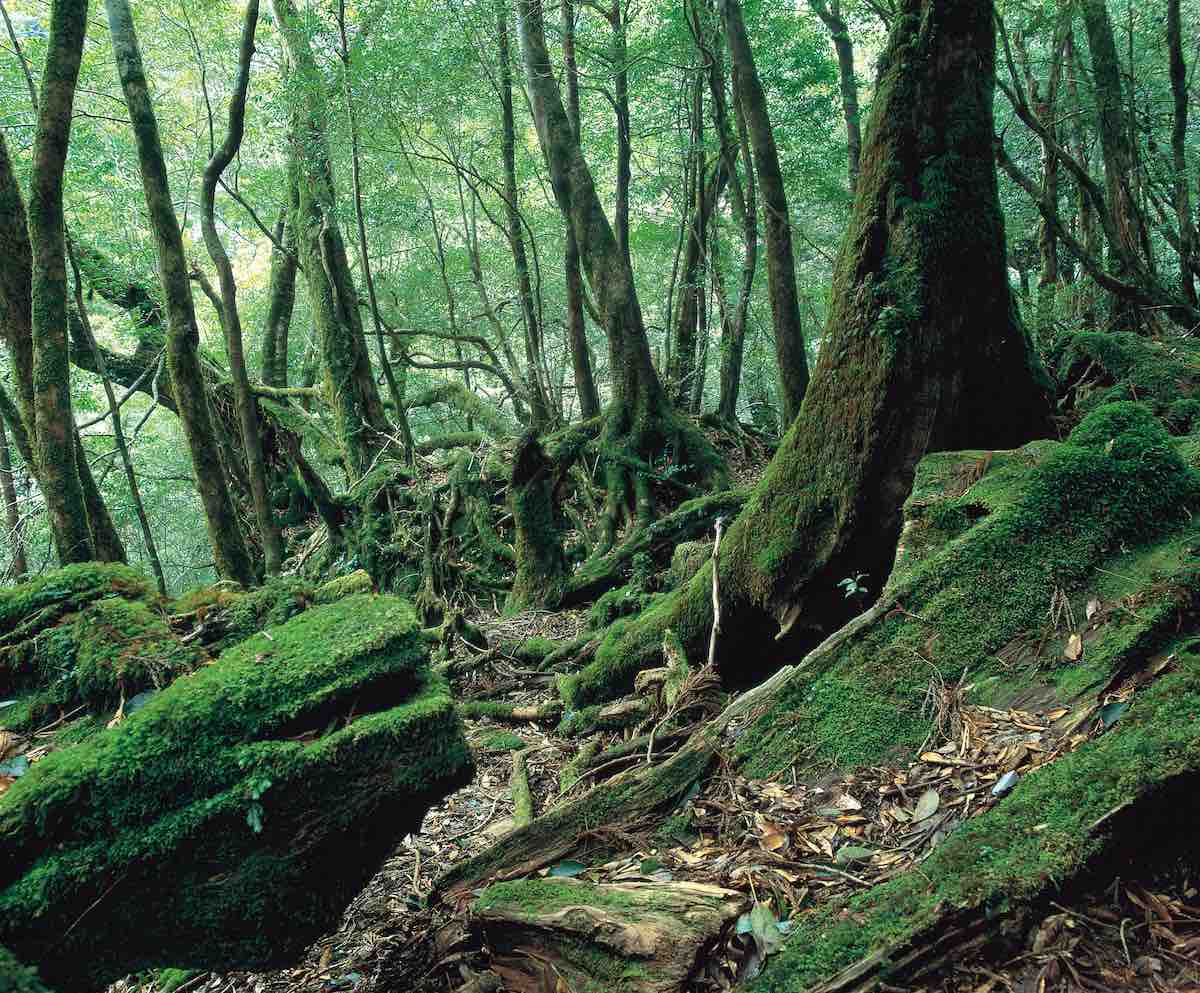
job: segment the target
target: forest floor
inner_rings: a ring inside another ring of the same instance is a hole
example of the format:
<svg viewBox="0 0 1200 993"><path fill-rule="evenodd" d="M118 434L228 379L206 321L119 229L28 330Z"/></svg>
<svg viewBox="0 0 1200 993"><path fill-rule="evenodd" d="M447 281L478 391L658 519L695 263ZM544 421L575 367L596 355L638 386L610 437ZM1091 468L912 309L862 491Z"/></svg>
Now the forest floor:
<svg viewBox="0 0 1200 993"><path fill-rule="evenodd" d="M1170 660L1110 691L1099 711L1077 711L1025 699L1005 709L965 704L967 686L930 682L927 702L936 729L918 752L891 765L801 781L794 773L766 781L743 778L722 763L664 823L644 832L610 833L592 839L591 847L542 868L540 874L605 884L697 882L741 893L745 907L816 907L914 868L962 821L988 809L1022 777L1108 730L1140 687L1170 668ZM346 912L341 928L314 944L298 967L267 973L201 974L189 978L174 993L368 993L403 990L418 993L492 989L476 979L489 974L489 951L467 907L426 900L444 871L500 841L515 826L511 782L515 753L525 754L535 811L541 813L561 799L560 776L578 745L532 722L515 725L479 720L466 723L479 768L473 782L430 810L420 834L407 837ZM1179 874L1153 880L1113 878L1070 905L1051 905L1024 950L972 953L923 986L884 989L955 993L1044 993L1111 990L1200 991L1200 880ZM702 962L690 987L692 993L726 990L755 976L789 930L789 921L747 913L727 921L717 941L697 950ZM550 700L553 688L547 675L495 656L467 673L465 694L511 685L506 702L532 706ZM494 622L492 633L570 639L584 623L580 615L530 613ZM599 779L647 762L640 752L595 774ZM112 993L133 993L162 987L125 981ZM726 731L730 746L747 724L743 720ZM628 730L605 735L605 746L634 734ZM566 793L577 797L588 783L578 783ZM566 988L547 979L546 993Z"/></svg>

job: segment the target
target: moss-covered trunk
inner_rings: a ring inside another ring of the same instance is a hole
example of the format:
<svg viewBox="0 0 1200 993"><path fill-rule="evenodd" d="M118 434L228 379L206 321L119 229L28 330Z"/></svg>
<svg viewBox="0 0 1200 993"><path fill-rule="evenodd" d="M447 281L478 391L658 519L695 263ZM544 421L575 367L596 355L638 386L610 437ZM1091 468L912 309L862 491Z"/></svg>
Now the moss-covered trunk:
<svg viewBox="0 0 1200 993"><path fill-rule="evenodd" d="M522 439L515 451L510 493L515 532L516 569L506 608L516 610L530 605L555 606L560 601L567 576L567 568L554 519L553 468L536 436L531 433Z"/></svg>
<svg viewBox="0 0 1200 993"><path fill-rule="evenodd" d="M58 559L62 565L96 558L77 467L73 416L70 391L67 315L68 297L63 226L63 178L70 136L75 89L81 63L87 19L87 0L56 0L51 7L49 40L38 111L28 218L32 260L31 281L32 317L33 433L41 487Z"/></svg>
<svg viewBox="0 0 1200 993"><path fill-rule="evenodd" d="M1048 381L1036 364L1010 295L992 144L994 49L991 5L973 0L905 0L883 57L850 225L837 260L825 343L803 406L748 505L728 531L721 553L722 637L719 653L734 680L758 674L738 671L760 659L787 661L813 641L816 632L834 630L862 607L838 583L863 573L860 584L876 595L889 571L916 463L926 452L962 448L1009 448L1049 429ZM632 683L633 674L660 647L665 626L677 631L689 651L703 652L711 623L710 574L707 566L684 590L603 644L594 663L563 687L574 706Z"/></svg>
<svg viewBox="0 0 1200 993"><path fill-rule="evenodd" d="M4 418L0 415L0 497L3 501L5 510L5 527L10 550L10 559L9 574L14 579L20 579L28 570L24 543L20 528L20 519L14 474L8 438L4 425Z"/></svg>
<svg viewBox="0 0 1200 993"><path fill-rule="evenodd" d="M271 0L271 9L300 85L293 134L293 175L299 197L295 216L298 246L323 362L327 388L347 463L354 475L365 473L378 451L389 443L391 431L368 356L358 298L343 237L335 214L336 193L326 130L327 114L325 87L306 34L289 0Z"/></svg>
<svg viewBox="0 0 1200 993"><path fill-rule="evenodd" d="M275 226L275 238L279 245L272 250L268 312L262 344L262 382L276 388L287 388L289 330L294 307L297 266L295 224L291 213L295 206L294 192L289 183L289 193Z"/></svg>
<svg viewBox="0 0 1200 993"><path fill-rule="evenodd" d="M603 209L591 173L565 111L546 47L541 4L528 0L519 3L522 42L532 107L540 142L548 162L556 200L575 235L583 265L605 325L609 344L613 399L608 409L601 444L606 456L607 505L604 523L604 543L610 546L622 520L648 521L653 514L646 475L630 468L632 463L667 451L677 464L687 465L696 478L720 477L719 456L701 433L673 409L653 366L642 314L628 258Z"/></svg>
<svg viewBox="0 0 1200 993"><path fill-rule="evenodd" d="M105 0L116 67L133 125L143 185L159 266L168 320L167 358L177 404L186 437L218 573L248 586L254 582L254 573L226 483L198 353L199 336L180 231L171 196L156 122L128 0Z"/></svg>

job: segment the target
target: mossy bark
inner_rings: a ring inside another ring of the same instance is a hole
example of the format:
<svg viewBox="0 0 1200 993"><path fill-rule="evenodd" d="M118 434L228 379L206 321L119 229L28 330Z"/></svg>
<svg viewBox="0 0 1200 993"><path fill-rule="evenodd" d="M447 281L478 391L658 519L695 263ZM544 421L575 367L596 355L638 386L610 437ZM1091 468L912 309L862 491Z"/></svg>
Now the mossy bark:
<svg viewBox="0 0 1200 993"><path fill-rule="evenodd" d="M128 0L105 0L117 71L133 125L145 197L151 222L168 319L167 356L177 404L186 437L218 574L249 586L256 579L228 489L217 446L216 436L198 352L199 336L180 231L171 196L159 134Z"/></svg>
<svg viewBox="0 0 1200 993"><path fill-rule="evenodd" d="M272 250L268 311L262 346L262 382L276 388L287 388L288 342L290 325L294 306L297 268L295 224L290 212L295 209L294 191L289 182L289 194L275 226L276 239L282 248L277 247Z"/></svg>
<svg viewBox="0 0 1200 993"><path fill-rule="evenodd" d="M929 450L1012 447L1049 430L1048 381L1033 357L1010 295L992 146L994 43L991 5L965 0L905 0L883 57L850 225L837 261L826 341L799 419L792 426L752 497L727 534L721 555L722 633L718 654L734 681L747 659L795 657L821 631L835 630L860 608L837 584L860 573L876 594L889 571L917 461ZM600 647L596 661L563 688L574 707L631 685L635 671L658 652L666 626L677 632L688 651L703 655L711 621L710 567L706 568L679 593ZM610 681L614 667L623 673L615 685Z"/></svg>
<svg viewBox="0 0 1200 993"><path fill-rule="evenodd" d="M604 212L591 173L563 105L546 46L541 3L523 0L519 5L522 44L533 113L540 142L548 161L555 197L576 238L583 265L606 327L613 380L611 403L607 412L602 441L606 456L607 505L604 526L604 544L611 545L621 521L632 519L647 521L654 514L645 478L629 470L629 454L646 460L666 450L678 464L688 465L695 477L710 480L724 476L718 455L700 431L672 408L653 365L640 306L627 253Z"/></svg>
<svg viewBox="0 0 1200 993"><path fill-rule="evenodd" d="M3 501L5 510L5 526L10 549L10 562L9 573L15 579L22 577L28 570L24 541L20 529L20 518L11 453L3 416L0 416L0 497Z"/></svg>
<svg viewBox="0 0 1200 993"><path fill-rule="evenodd" d="M367 349L358 299L343 237L336 216L336 193L328 144L325 85L316 64L308 38L290 0L271 0L271 8L294 71L301 82L301 97L295 109L292 171L299 199L295 217L299 249L333 414L348 466L356 477L366 472L376 454L390 443L391 429L375 381Z"/></svg>
<svg viewBox="0 0 1200 993"><path fill-rule="evenodd" d="M62 565L96 558L76 461L76 449L70 389L67 313L68 307L62 186L70 135L75 89L81 63L87 20L87 0L57 0L51 6L49 38L39 104L28 217L31 254L33 422L39 485L46 501L47 513L58 559Z"/></svg>
<svg viewBox="0 0 1200 993"><path fill-rule="evenodd" d="M567 565L558 536L555 515L552 466L536 436L531 433L522 438L515 452L510 494L515 530L516 571L505 609L515 610L532 605L555 605L560 601L567 576Z"/></svg>

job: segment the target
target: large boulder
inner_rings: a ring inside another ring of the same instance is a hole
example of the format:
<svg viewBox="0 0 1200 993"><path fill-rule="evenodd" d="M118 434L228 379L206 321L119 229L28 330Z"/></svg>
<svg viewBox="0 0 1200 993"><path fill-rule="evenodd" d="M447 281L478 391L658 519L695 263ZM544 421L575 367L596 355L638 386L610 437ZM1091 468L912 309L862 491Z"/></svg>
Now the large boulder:
<svg viewBox="0 0 1200 993"><path fill-rule="evenodd" d="M472 762L445 683L430 672L418 622L407 602L363 593L305 611L282 626L254 636L161 691L118 725L42 758L0 798L0 943L40 972L44 982L63 991L96 989L129 972L164 966L222 969L275 967L295 958L316 937L336 924L344 909L402 835L418 829L428 807L469 778Z"/></svg>

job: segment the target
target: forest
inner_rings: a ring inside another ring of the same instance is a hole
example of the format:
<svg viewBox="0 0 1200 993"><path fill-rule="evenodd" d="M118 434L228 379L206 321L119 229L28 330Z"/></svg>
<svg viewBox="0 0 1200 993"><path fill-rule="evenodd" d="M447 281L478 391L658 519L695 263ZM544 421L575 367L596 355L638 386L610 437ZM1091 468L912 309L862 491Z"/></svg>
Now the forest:
<svg viewBox="0 0 1200 993"><path fill-rule="evenodd" d="M1200 5L1193 0L112 0L0 1L0 993L1186 993L1200 992L1200 186Z"/></svg>

